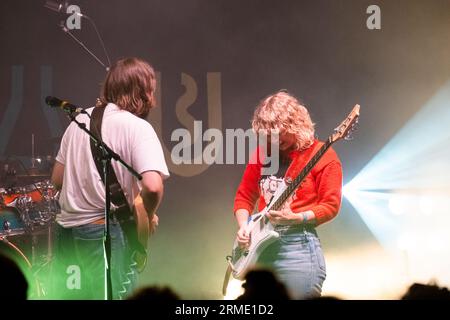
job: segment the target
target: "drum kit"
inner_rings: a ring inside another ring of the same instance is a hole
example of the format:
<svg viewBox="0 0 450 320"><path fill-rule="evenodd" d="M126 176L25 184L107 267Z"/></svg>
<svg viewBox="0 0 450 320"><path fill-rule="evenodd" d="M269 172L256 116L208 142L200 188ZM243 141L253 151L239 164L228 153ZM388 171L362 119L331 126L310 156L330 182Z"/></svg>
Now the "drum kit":
<svg viewBox="0 0 450 320"><path fill-rule="evenodd" d="M50 156L42 158L38 157L32 158L31 167L27 168L19 157L10 156L0 162L0 252L9 256L14 259L26 274L36 285L30 285L29 298L44 298L46 294L44 275L48 272L52 256L53 236L53 229L56 215L59 211L58 198L59 194L50 181L51 169L53 165L53 158Z"/></svg>

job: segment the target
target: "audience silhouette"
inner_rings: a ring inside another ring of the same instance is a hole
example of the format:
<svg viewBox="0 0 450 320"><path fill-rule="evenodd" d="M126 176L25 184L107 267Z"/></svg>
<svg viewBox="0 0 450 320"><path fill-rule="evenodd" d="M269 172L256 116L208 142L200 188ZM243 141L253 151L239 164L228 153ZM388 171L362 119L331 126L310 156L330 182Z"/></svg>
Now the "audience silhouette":
<svg viewBox="0 0 450 320"><path fill-rule="evenodd" d="M242 285L245 290L245 292L236 299L238 300L289 300L290 298L289 294L286 288L276 277L272 271L264 269L255 269L248 272L245 277L245 283Z"/></svg>
<svg viewBox="0 0 450 320"><path fill-rule="evenodd" d="M170 288L166 286L165 287L155 286L149 286L138 289L132 295L128 297L128 300L141 300L164 301L173 301L180 300L180 298L177 293L176 293Z"/></svg>
<svg viewBox="0 0 450 320"><path fill-rule="evenodd" d="M7 256L0 253L0 273L2 276L2 290L0 290L0 300L6 299L13 300L26 300L28 291L28 283L26 278L24 274L16 262Z"/></svg>
<svg viewBox="0 0 450 320"><path fill-rule="evenodd" d="M435 284L426 284L414 283L409 287L407 292L402 296L401 300L450 300L450 292L447 288L441 287Z"/></svg>

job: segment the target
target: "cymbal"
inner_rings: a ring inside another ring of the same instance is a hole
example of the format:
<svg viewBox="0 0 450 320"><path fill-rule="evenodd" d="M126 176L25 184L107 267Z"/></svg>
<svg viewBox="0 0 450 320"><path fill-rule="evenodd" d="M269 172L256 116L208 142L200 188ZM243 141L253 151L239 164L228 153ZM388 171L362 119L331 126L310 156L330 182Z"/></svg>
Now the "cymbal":
<svg viewBox="0 0 450 320"><path fill-rule="evenodd" d="M43 168L32 167L27 169L25 174L17 175L15 175L19 178L30 177L41 177L50 176L50 171L46 170L43 170Z"/></svg>
<svg viewBox="0 0 450 320"><path fill-rule="evenodd" d="M48 177L52 176L48 173L31 173L28 175L16 175L16 177L20 179L21 178L39 177Z"/></svg>

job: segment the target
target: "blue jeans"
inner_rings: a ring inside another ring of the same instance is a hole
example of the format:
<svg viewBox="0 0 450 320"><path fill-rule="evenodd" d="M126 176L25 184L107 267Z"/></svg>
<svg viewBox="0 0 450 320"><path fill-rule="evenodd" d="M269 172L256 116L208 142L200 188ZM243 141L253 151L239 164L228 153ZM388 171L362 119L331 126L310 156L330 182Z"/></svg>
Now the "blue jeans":
<svg viewBox="0 0 450 320"><path fill-rule="evenodd" d="M64 228L56 223L54 253L52 261L51 287L50 298L55 299L105 299L105 264L103 244L104 225L98 224L91 224L70 228ZM111 268L112 290L113 299L122 299L133 290L137 277L135 267L132 265L126 239L119 223L113 218L110 223L111 245Z"/></svg>
<svg viewBox="0 0 450 320"><path fill-rule="evenodd" d="M280 281L287 287L292 299L307 299L320 297L322 289L322 285L326 277L326 268L321 246L316 230L310 226L278 226L274 229L280 234L280 238L266 248L260 257L257 264L270 269L275 273Z"/></svg>

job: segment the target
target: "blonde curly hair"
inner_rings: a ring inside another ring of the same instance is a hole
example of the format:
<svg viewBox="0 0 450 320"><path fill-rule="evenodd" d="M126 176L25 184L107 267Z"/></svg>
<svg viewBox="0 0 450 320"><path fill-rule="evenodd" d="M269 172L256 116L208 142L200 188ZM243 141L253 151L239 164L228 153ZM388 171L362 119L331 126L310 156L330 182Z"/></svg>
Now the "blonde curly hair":
<svg viewBox="0 0 450 320"><path fill-rule="evenodd" d="M256 108L252 121L252 128L257 133L262 130L266 131L278 130L279 134L288 133L293 134L296 138L296 150L305 150L313 144L315 136L314 124L311 119L308 111L295 97L284 91L280 91L263 99Z"/></svg>

